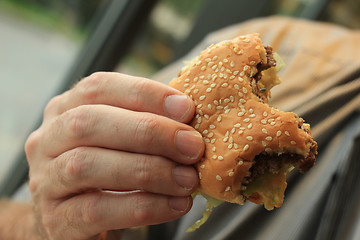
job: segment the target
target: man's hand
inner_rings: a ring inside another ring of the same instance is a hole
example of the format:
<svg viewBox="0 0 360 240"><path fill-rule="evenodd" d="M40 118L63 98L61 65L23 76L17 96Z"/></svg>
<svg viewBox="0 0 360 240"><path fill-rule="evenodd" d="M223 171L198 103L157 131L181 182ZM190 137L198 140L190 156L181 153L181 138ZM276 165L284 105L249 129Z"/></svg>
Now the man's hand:
<svg viewBox="0 0 360 240"><path fill-rule="evenodd" d="M165 85L149 80L116 73L96 73L79 82L74 88L51 100L44 112L44 120L42 126L29 136L25 149L30 167L30 189L33 199L36 218L44 239L94 239L103 231L128 228L137 226L163 223L180 217L187 213L192 205L191 193L195 191L198 185L198 176L192 165L202 157L204 145L201 135L185 123L193 118L195 105L186 95Z"/></svg>

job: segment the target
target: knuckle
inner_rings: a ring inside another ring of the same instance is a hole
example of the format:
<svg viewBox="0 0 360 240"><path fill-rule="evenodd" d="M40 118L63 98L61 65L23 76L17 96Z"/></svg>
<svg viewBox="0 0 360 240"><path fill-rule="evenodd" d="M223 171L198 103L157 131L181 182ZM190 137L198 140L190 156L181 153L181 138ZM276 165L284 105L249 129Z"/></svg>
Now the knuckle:
<svg viewBox="0 0 360 240"><path fill-rule="evenodd" d="M45 108L44 111L44 115L45 117L52 114L57 112L60 104L61 99L61 95L60 95L53 97L48 103Z"/></svg>
<svg viewBox="0 0 360 240"><path fill-rule="evenodd" d="M132 171L132 176L134 176L134 181L135 181L141 186L148 186L151 181L152 181L153 175L151 169L152 169L151 164L152 161L150 160L148 156L143 156L143 158L134 160L134 167Z"/></svg>
<svg viewBox="0 0 360 240"><path fill-rule="evenodd" d="M157 133L160 127L160 124L158 119L155 115L149 114L143 114L143 116L137 121L134 135L136 140L140 142L145 145L153 145L155 142L157 138Z"/></svg>
<svg viewBox="0 0 360 240"><path fill-rule="evenodd" d="M25 151L29 165L32 160L37 148L38 148L40 141L41 137L40 132L41 131L37 130L33 132L32 132L27 139L25 143Z"/></svg>
<svg viewBox="0 0 360 240"><path fill-rule="evenodd" d="M134 84L133 88L132 89L132 94L129 95L129 98L131 98L131 101L137 106L142 106L145 104L144 93L151 91L154 86L153 87L152 81L142 78L138 77L140 78L136 78L136 79L133 84Z"/></svg>
<svg viewBox="0 0 360 240"><path fill-rule="evenodd" d="M86 225L84 226L99 225L103 220L103 215L99 210L98 205L101 200L101 198L100 194L93 194L90 196L84 201L80 209L80 211L82 222Z"/></svg>
<svg viewBox="0 0 360 240"><path fill-rule="evenodd" d="M63 169L63 173L57 171L62 182L66 184L73 184L73 182L85 178L87 174L93 165L94 159L90 153L88 152L86 147L80 147L70 151L66 156L57 163L59 165L65 165L63 166L56 166L57 169Z"/></svg>
<svg viewBox="0 0 360 240"><path fill-rule="evenodd" d="M89 102L95 102L97 98L98 99L99 95L101 95L104 84L105 85L109 78L108 77L108 73L102 72L98 72L91 74L89 77L85 78L77 84L75 88L76 94L79 94L81 97Z"/></svg>
<svg viewBox="0 0 360 240"><path fill-rule="evenodd" d="M141 225L150 223L154 217L154 212L152 211L153 207L152 208L153 205L149 196L145 194L139 194L135 197L134 204L134 208L133 217L136 222Z"/></svg>
<svg viewBox="0 0 360 240"><path fill-rule="evenodd" d="M77 107L66 112L63 115L64 121L64 122L63 126L67 126L70 136L70 137L81 138L88 136L88 134L90 134L92 127L95 123L93 116L93 115L89 106L82 105L82 106ZM60 119L61 122L63 119Z"/></svg>

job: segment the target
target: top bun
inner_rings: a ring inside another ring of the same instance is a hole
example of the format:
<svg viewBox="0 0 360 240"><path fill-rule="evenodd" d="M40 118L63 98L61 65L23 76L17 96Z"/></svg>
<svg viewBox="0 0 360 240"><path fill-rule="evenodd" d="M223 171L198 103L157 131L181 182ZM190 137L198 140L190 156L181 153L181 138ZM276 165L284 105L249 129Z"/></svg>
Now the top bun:
<svg viewBox="0 0 360 240"><path fill-rule="evenodd" d="M292 112L283 112L267 105L271 87L281 82L276 75L276 62L270 47L264 47L257 33L238 37L230 41L224 41L209 47L182 69L177 77L169 85L189 95L194 101L196 108L195 118L189 124L202 134L206 147L203 159L196 165L199 175L201 192L220 200L241 204L248 200L252 201L258 204L264 203L268 210L281 206L286 185L285 178L287 170L294 166L303 173L313 166L317 147L311 135L309 124L304 124L302 119Z"/></svg>

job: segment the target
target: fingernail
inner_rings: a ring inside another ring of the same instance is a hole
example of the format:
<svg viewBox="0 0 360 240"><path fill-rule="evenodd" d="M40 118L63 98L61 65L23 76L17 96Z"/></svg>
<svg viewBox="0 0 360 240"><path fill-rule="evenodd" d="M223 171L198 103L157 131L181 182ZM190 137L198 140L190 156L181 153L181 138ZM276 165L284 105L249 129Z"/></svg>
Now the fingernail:
<svg viewBox="0 0 360 240"><path fill-rule="evenodd" d="M173 118L172 119L180 121L185 119L189 113L189 112L191 108L191 102L189 98L185 95L171 95L166 97L164 105L166 111L169 117Z"/></svg>
<svg viewBox="0 0 360 240"><path fill-rule="evenodd" d="M189 206L190 201L189 197L171 197L169 201L169 205L173 210L183 212L187 210Z"/></svg>
<svg viewBox="0 0 360 240"><path fill-rule="evenodd" d="M176 183L187 190L190 190L194 188L194 187L197 183L198 179L197 174L194 168L189 166L185 166L177 165L173 170L173 176Z"/></svg>
<svg viewBox="0 0 360 240"><path fill-rule="evenodd" d="M179 130L176 135L175 143L177 148L180 153L192 159L197 159L202 152L203 152L204 144L201 134L196 131Z"/></svg>

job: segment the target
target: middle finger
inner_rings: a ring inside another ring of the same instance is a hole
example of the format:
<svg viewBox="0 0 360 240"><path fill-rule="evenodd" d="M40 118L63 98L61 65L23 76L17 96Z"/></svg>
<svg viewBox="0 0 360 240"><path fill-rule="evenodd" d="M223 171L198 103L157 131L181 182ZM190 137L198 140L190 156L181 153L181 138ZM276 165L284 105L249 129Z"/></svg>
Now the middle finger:
<svg viewBox="0 0 360 240"><path fill-rule="evenodd" d="M58 156L62 153L80 146L92 146L138 153L157 155L169 158L183 164L193 164L200 158L204 150L204 143L200 134L189 126L170 119L165 117L149 113L141 113L105 105L85 105L70 110L64 113L50 123L45 125L43 129L44 137L42 140L46 155L53 158Z"/></svg>

